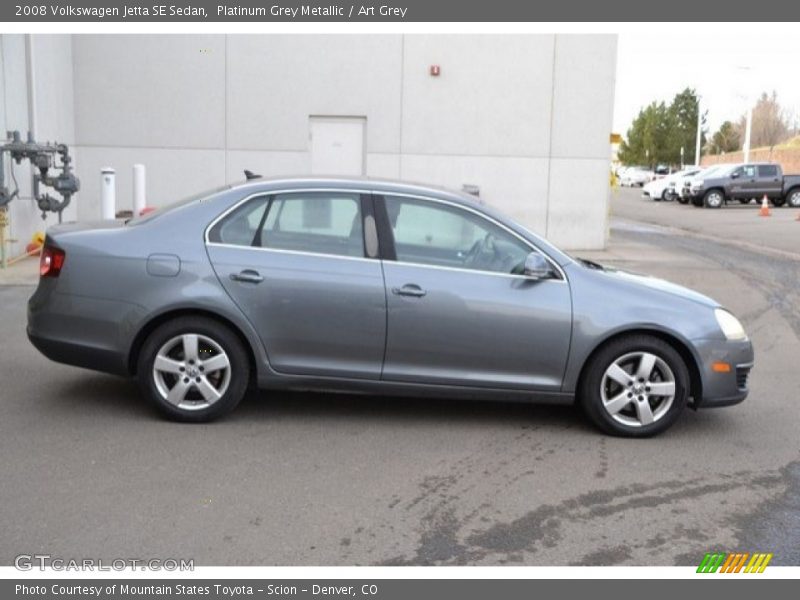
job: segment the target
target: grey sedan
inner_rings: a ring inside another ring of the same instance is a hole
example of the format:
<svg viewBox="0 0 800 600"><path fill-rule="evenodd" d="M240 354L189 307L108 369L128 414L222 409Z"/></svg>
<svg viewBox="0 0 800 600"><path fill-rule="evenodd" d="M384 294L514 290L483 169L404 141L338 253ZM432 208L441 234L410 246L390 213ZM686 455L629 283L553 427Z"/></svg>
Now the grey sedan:
<svg viewBox="0 0 800 600"><path fill-rule="evenodd" d="M716 302L696 292L654 278L618 271L567 255L524 228L465 194L403 183L362 179L257 179L193 197L125 223L68 224L49 229L42 255L40 282L28 305L28 335L33 344L51 360L139 379L142 391L167 417L185 421L209 421L235 408L249 387L572 403L577 401L594 424L608 434L649 437L670 427L687 405L696 408L737 404L745 399L754 350L739 321Z"/></svg>

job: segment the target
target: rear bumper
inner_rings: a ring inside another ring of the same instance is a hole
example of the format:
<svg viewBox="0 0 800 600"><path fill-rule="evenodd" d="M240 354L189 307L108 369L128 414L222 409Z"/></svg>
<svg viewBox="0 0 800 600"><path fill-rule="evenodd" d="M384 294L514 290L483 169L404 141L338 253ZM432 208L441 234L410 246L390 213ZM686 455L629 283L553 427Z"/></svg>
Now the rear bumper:
<svg viewBox="0 0 800 600"><path fill-rule="evenodd" d="M55 281L41 281L28 303L27 318L27 335L32 344L46 357L56 362L119 375L128 375L126 352L126 334L130 329L126 324L137 307L129 303L58 293L55 289Z"/></svg>
<svg viewBox="0 0 800 600"><path fill-rule="evenodd" d="M699 354L700 362L700 373L702 381L702 398L695 398L695 407L700 408L708 408L728 406L740 403L746 399L749 393L749 375L754 363L754 353L751 341L694 340L694 344ZM715 371L713 367L714 363L724 363L730 366L730 370L726 372Z"/></svg>
<svg viewBox="0 0 800 600"><path fill-rule="evenodd" d="M50 360L68 365L125 376L129 375L126 365L119 354L110 350L69 341L60 340L46 337L32 333L30 325L27 329L28 338L37 350Z"/></svg>

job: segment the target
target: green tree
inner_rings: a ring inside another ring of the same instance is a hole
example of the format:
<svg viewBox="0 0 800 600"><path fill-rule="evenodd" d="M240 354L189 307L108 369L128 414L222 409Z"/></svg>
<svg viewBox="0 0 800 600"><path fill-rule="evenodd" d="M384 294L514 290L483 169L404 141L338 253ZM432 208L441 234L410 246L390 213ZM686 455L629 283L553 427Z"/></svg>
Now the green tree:
<svg viewBox="0 0 800 600"><path fill-rule="evenodd" d="M711 154L720 154L730 152L735 152L741 148L741 141L740 128L730 121L726 121L721 124L719 129L712 135L708 145L708 149Z"/></svg>
<svg viewBox="0 0 800 600"><path fill-rule="evenodd" d="M671 164L679 164L681 160L681 148L684 149L683 161L692 165L695 161L695 154L698 119L699 99L694 89L687 87L675 96L669 106L667 111L668 125L668 134L666 142L667 146L665 150L666 158L665 162ZM706 114L702 118L701 128L704 129ZM701 132L701 144L704 143L704 133Z"/></svg>
<svg viewBox="0 0 800 600"><path fill-rule="evenodd" d="M681 147L684 151L683 162L694 163L698 110L698 98L694 89L686 88L675 96L668 106L663 102L653 102L641 110L633 122L620 146L618 157L625 164L640 164L650 166L661 164L678 165L681 161Z"/></svg>
<svg viewBox="0 0 800 600"><path fill-rule="evenodd" d="M668 129L667 108L664 102L653 102L641 110L633 122L620 146L618 155L621 162L632 165L637 164L651 166L663 161L665 152Z"/></svg>

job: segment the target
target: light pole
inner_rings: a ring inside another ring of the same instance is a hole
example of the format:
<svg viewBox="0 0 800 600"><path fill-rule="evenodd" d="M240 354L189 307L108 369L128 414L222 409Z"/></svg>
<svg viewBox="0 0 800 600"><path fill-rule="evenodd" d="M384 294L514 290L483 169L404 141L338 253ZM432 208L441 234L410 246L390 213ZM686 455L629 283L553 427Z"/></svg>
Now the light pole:
<svg viewBox="0 0 800 600"><path fill-rule="evenodd" d="M702 96L698 94L697 101L697 129L696 136L695 159L695 166L700 166L701 152L702 124L701 100Z"/></svg>
<svg viewBox="0 0 800 600"><path fill-rule="evenodd" d="M749 162L751 139L752 124L753 110L752 104L750 103L746 116L745 138L743 147L744 153L743 159L745 163Z"/></svg>
<svg viewBox="0 0 800 600"><path fill-rule="evenodd" d="M743 147L743 158L744 162L749 162L751 139L753 111L753 105L751 100L752 88L752 71L751 66L741 65L736 67L738 70L746 72L745 78L745 89L747 90L744 97L748 107L746 114L745 137Z"/></svg>

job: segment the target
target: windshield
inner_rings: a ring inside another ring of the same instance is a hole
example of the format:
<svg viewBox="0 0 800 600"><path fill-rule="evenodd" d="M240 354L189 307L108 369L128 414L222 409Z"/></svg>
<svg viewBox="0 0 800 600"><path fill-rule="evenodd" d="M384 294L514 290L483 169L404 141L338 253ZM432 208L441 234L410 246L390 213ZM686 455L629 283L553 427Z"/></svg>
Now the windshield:
<svg viewBox="0 0 800 600"><path fill-rule="evenodd" d="M206 198L224 190L230 188L229 184L211 190L207 190L190 196L141 215L134 217L126 222L126 225L131 226L141 225L169 212L195 202Z"/></svg>

